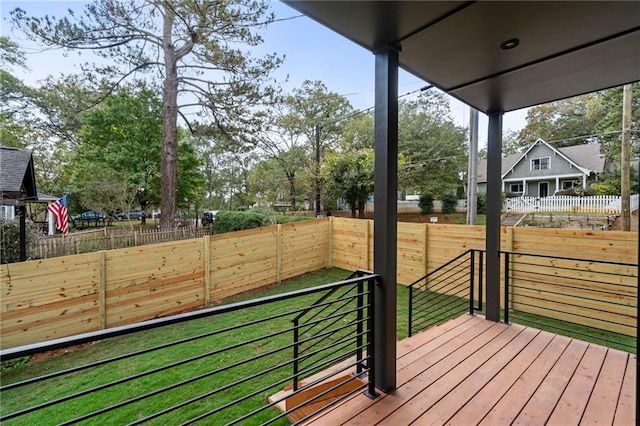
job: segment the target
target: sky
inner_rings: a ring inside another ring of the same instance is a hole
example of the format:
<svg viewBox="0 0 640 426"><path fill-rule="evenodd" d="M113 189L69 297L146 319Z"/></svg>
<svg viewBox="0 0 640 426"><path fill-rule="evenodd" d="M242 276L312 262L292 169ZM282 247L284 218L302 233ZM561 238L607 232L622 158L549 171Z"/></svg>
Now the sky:
<svg viewBox="0 0 640 426"><path fill-rule="evenodd" d="M287 92L299 86L306 80L320 80L332 91L346 97L356 109L365 109L374 105L374 55L370 52L306 17L274 22L263 34L265 41L258 51L264 53L277 53L285 56L285 61L274 75ZM79 13L87 2L80 0L70 1L0 0L1 34L10 37L26 49L29 70L20 75L25 83L33 85L50 75L75 72L82 59L88 59L91 55L85 55L81 58L74 54L64 56L60 50L46 51L26 40L22 34L12 30L8 12L19 7L34 15L52 15L59 18L67 15L69 7ZM469 107L449 96L452 118L457 125L467 127L469 123ZM399 76L399 95L419 89L428 83L402 70ZM518 131L526 125L526 109L505 114L503 121L504 130ZM298 16L299 12L278 1L273 1L270 5L277 19ZM488 118L480 112L479 135L479 147L486 145Z"/></svg>

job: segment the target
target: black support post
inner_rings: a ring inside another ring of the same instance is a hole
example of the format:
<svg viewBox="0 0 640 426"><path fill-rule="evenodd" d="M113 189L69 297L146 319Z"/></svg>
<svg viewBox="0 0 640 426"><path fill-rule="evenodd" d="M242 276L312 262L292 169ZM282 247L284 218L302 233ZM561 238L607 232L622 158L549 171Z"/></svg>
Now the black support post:
<svg viewBox="0 0 640 426"><path fill-rule="evenodd" d="M487 165L487 189L486 234L486 318L491 321L500 322L500 220L502 204L501 167L502 137L502 124L503 112L489 114Z"/></svg>
<svg viewBox="0 0 640 426"><path fill-rule="evenodd" d="M375 290L375 373L376 386L386 392L396 388L396 298L397 222L397 168L398 146L398 69L399 49L392 46L384 46L375 53L375 163L374 192L374 272L380 274L381 279Z"/></svg>
<svg viewBox="0 0 640 426"><path fill-rule="evenodd" d="M26 252L26 208L24 204L16 206L16 209L19 216L19 259L21 262L26 261L27 257Z"/></svg>

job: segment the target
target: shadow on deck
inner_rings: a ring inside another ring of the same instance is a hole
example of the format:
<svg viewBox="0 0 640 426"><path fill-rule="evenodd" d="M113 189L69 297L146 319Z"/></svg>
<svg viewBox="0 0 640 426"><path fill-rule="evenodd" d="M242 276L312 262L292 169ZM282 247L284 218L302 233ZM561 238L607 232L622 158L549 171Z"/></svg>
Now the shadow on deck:
<svg viewBox="0 0 640 426"><path fill-rule="evenodd" d="M437 424L460 425L546 424L563 425L630 425L635 423L635 355L519 325L507 325L486 320L479 316L464 315L453 320L415 335L398 343L397 374L397 389L372 401L360 392L310 419L304 425L428 425Z"/></svg>

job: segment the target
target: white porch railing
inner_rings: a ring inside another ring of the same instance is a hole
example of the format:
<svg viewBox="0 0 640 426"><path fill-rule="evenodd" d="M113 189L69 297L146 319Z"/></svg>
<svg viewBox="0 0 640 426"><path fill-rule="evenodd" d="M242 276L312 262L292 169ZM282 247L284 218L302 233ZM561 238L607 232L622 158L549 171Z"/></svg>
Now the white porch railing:
<svg viewBox="0 0 640 426"><path fill-rule="evenodd" d="M541 212L562 212L621 214L621 196L616 196L604 195L600 196L577 197L571 196L555 196L539 198L531 197L507 198L503 207L505 211L522 213ZM638 193L631 196L631 211L639 210L640 205L640 197Z"/></svg>

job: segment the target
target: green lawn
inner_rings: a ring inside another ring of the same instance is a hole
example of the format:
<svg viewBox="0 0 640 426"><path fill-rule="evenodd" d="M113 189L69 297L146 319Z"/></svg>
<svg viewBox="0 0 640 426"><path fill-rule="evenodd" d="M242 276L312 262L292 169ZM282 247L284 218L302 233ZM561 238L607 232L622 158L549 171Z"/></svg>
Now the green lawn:
<svg viewBox="0 0 640 426"><path fill-rule="evenodd" d="M292 375L290 364L279 369L278 364L291 360L292 332L285 332L249 345L238 345L243 342L291 327L291 314L278 319L196 340L62 377L2 392L2 415L69 394L98 387L105 383L192 357L203 356L198 360L102 390L94 390L84 396L14 419L3 421L3 425L23 424L28 425L57 424L93 411L110 404L117 404L159 388L187 380L193 381L173 391L167 391L85 421L80 424L126 424L168 407L178 404L249 375L257 376L232 389L213 394L150 422L159 425L180 423L202 414L214 408L229 404L228 408L204 421L216 424L224 424L246 413L263 407L267 397L285 387L290 381L271 386L276 381ZM299 307L311 305L321 294L311 294L286 301L161 328L97 342L85 348L39 362L16 367L2 373L2 385L17 381L116 356L256 320L262 317L288 313ZM233 302L296 290L342 280L349 275L348 271L334 268L309 274L256 294L242 296L225 302ZM398 287L398 300L400 305L398 322L399 336L406 336L406 288ZM280 414L274 410L268 408L243 424L261 423ZM272 351L274 353L245 365L233 366L235 362ZM255 391L256 395L240 403L233 403L237 398ZM279 419L273 424L288 424L287 419ZM217 368L222 371L212 375L206 375ZM204 356L221 348L228 349Z"/></svg>

